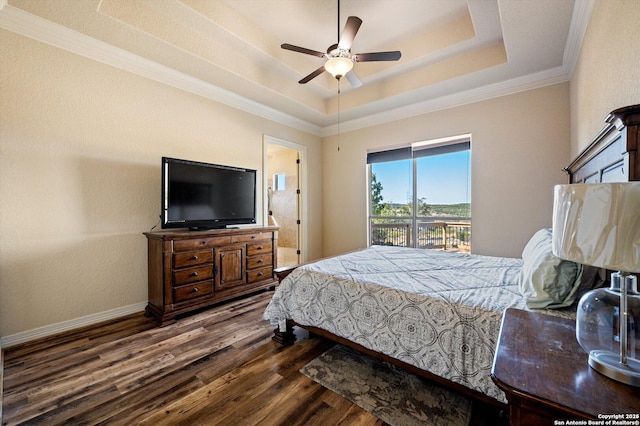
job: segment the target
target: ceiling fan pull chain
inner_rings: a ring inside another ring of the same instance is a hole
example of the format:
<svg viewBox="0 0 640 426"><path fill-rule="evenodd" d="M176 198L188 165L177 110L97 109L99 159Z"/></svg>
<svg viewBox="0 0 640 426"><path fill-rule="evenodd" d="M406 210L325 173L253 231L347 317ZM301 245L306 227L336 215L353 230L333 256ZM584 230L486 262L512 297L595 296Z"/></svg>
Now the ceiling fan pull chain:
<svg viewBox="0 0 640 426"><path fill-rule="evenodd" d="M338 120L337 127L337 139L338 137L337 146L337 150L340 151L340 103L341 83L341 79L338 79L338 100L337 98L338 104L338 109L337 116Z"/></svg>

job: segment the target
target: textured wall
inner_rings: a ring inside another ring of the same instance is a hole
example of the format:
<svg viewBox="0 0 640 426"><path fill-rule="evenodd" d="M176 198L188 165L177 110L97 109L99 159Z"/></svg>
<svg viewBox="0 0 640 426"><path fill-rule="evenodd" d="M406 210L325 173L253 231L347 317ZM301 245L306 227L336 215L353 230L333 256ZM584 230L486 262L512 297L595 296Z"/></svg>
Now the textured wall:
<svg viewBox="0 0 640 426"><path fill-rule="evenodd" d="M0 29L0 289L0 337L145 302L147 298L147 261L145 232L160 221L160 158L166 156L262 169L264 134L307 145L310 167L308 173L310 217L310 257L320 257L321 245L320 201L321 173L319 162L321 151L319 138L292 129L26 38ZM258 214L261 220L264 202L259 191ZM258 176L258 187L262 188L262 172Z"/></svg>
<svg viewBox="0 0 640 426"><path fill-rule="evenodd" d="M554 184L567 182L562 168L569 163L569 104L568 83L565 83L437 112L344 134L324 140L323 155L324 254L329 255L366 246L367 219L366 202L367 183L366 172L366 151L419 141L468 133L472 134L471 157L472 192L472 251L480 254L519 257L525 244L537 229L551 226Z"/></svg>
<svg viewBox="0 0 640 426"><path fill-rule="evenodd" d="M571 152L574 157L590 142L605 125L604 120L608 113L617 108L640 103L640 0L597 0L582 44L580 55L571 80L570 90L571 96Z"/></svg>
<svg viewBox="0 0 640 426"><path fill-rule="evenodd" d="M315 137L16 35L0 29L0 273L0 337L146 301L146 243L142 234L159 221L160 157L164 155L262 169L262 136L266 134L308 146L309 259L366 246L366 151L372 149L468 132L473 134L472 156L473 250L478 253L517 256L534 230L550 224L553 184L567 180L561 170L603 126L606 113L620 106L640 103L638 60L640 52L639 0L597 0L571 84L562 84L326 138L321 142Z"/></svg>

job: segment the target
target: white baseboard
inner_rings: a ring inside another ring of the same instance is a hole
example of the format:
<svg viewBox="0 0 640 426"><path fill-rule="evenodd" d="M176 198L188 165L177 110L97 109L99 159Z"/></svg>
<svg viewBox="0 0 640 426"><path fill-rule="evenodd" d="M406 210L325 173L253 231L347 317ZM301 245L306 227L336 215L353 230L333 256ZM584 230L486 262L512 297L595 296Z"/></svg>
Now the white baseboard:
<svg viewBox="0 0 640 426"><path fill-rule="evenodd" d="M87 316L42 327L6 336L0 337L0 350L15 345L33 340L90 325L143 311L148 302L142 302L136 304L125 306L111 310L89 315Z"/></svg>

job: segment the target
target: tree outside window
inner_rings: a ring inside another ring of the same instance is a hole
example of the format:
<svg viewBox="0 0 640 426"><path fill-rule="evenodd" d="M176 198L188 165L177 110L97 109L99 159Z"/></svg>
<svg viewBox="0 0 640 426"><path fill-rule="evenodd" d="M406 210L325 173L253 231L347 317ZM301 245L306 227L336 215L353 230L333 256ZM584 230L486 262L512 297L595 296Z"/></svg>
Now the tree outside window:
<svg viewBox="0 0 640 426"><path fill-rule="evenodd" d="M422 149L418 152L408 150L388 156L379 153L369 158L370 194L370 245L391 245L466 251L470 251L471 229L470 175L470 142L431 149Z"/></svg>

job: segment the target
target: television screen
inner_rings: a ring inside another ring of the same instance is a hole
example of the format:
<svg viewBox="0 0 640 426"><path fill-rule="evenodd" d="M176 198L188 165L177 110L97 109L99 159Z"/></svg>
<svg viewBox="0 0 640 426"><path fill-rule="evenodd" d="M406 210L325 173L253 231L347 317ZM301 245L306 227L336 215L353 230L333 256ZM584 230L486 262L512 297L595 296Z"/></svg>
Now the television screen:
<svg viewBox="0 0 640 426"><path fill-rule="evenodd" d="M203 229L223 228L233 224L249 224L256 223L256 170L255 170L162 157L162 207L161 222L163 228L180 228Z"/></svg>

